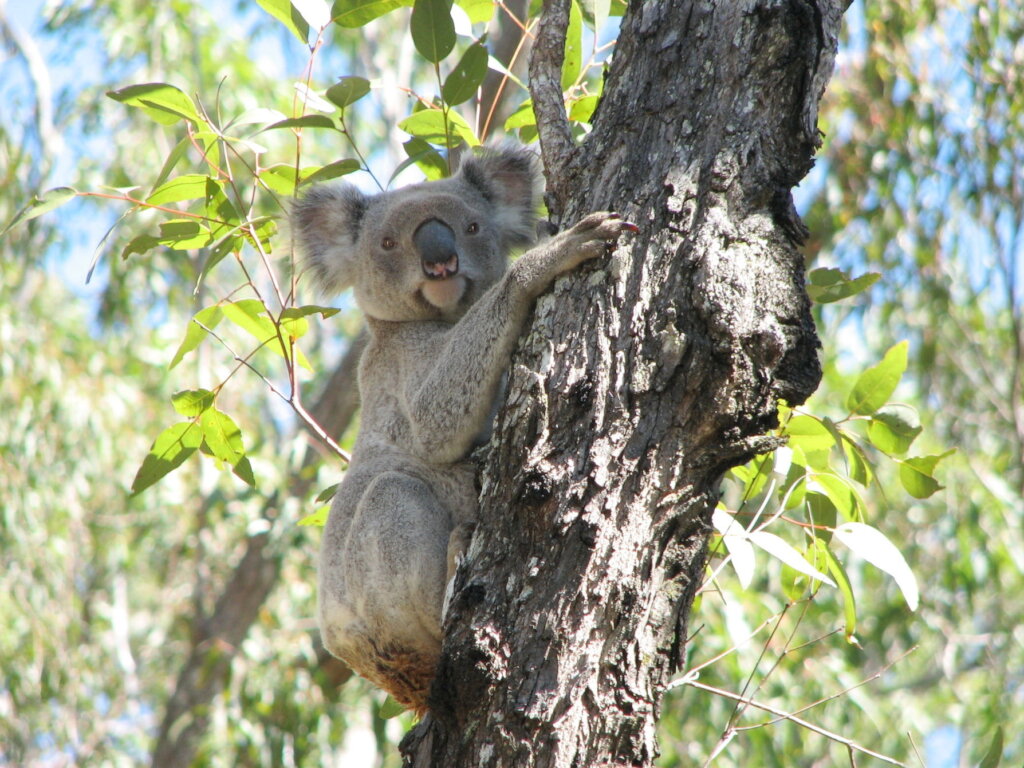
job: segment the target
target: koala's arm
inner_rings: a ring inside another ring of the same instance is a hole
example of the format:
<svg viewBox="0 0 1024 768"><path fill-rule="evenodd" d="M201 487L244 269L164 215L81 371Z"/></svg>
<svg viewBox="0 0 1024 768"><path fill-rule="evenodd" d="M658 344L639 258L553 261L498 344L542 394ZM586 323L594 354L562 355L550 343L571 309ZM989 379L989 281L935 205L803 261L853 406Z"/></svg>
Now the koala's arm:
<svg viewBox="0 0 1024 768"><path fill-rule="evenodd" d="M412 432L425 457L436 464L457 461L467 454L491 413L493 401L526 317L535 298L553 283L556 277L583 262L603 255L624 230L637 228L612 213L594 213L573 227L535 247L519 258L496 284L490 288L445 335L428 366L409 386L407 397Z"/></svg>

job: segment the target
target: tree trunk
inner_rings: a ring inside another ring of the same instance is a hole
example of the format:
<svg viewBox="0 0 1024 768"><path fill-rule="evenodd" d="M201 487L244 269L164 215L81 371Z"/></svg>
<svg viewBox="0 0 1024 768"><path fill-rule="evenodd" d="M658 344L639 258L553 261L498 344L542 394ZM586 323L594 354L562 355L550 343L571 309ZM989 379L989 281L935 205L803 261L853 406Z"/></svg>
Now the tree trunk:
<svg viewBox="0 0 1024 768"><path fill-rule="evenodd" d="M818 144L817 105L832 69L844 0L631 0L590 137L580 146L572 145L557 84L568 2L545 0L545 18L535 38L531 82L547 175L549 207L567 226L591 210L616 209L642 229L605 264L582 268L541 299L513 362L508 396L482 469L481 520L456 583L430 715L402 744L407 764L419 768L651 765L657 754L655 730L664 685L683 659L690 607L703 577L710 523L722 472L778 445L766 432L777 424L777 400L802 403L819 383L818 343L804 286L804 264L797 247L805 235L789 191L808 171Z"/></svg>

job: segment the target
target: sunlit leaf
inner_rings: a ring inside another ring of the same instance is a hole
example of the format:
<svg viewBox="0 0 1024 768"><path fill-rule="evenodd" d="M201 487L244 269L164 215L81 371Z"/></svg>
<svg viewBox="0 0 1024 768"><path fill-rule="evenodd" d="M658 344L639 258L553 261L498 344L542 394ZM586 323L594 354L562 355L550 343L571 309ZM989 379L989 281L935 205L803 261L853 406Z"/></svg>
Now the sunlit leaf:
<svg viewBox="0 0 1024 768"><path fill-rule="evenodd" d="M914 497L921 499L927 498L943 488L933 476L936 465L943 458L951 454L953 449L942 454L908 458L900 462L899 476L902 484L907 492Z"/></svg>
<svg viewBox="0 0 1024 768"><path fill-rule="evenodd" d="M313 526L318 527L322 527L326 524L329 514L330 508L327 504L318 508L315 512L300 519L297 524L304 527Z"/></svg>
<svg viewBox="0 0 1024 768"><path fill-rule="evenodd" d="M191 418L197 417L213 405L216 397L212 391L205 389L196 389L194 390L184 390L174 393L171 398L172 404L175 409L180 415Z"/></svg>
<svg viewBox="0 0 1024 768"><path fill-rule="evenodd" d="M880 363L866 370L859 376L847 398L846 407L852 414L872 415L884 405L893 394L907 366L908 343L904 341L895 345L888 350Z"/></svg>
<svg viewBox="0 0 1024 768"><path fill-rule="evenodd" d="M200 116L191 98L177 87L164 83L147 83L133 85L113 91L107 92L107 96L124 104L142 109L153 121L170 126L183 118L205 125L205 121Z"/></svg>
<svg viewBox="0 0 1024 768"><path fill-rule="evenodd" d="M309 24L303 16L290 0L257 0L258 5L282 23L298 40L304 44L308 43L309 33Z"/></svg>
<svg viewBox="0 0 1024 768"><path fill-rule="evenodd" d="M833 537L842 543L863 559L893 577L911 610L916 610L919 603L919 594L916 578L899 549L880 531L873 527L862 523L849 522L836 527Z"/></svg>
<svg viewBox="0 0 1024 768"><path fill-rule="evenodd" d="M34 197L32 201L18 212L0 233L1 236L18 224L38 217L67 203L78 194L76 190L70 187L58 187L46 191Z"/></svg>
<svg viewBox="0 0 1024 768"><path fill-rule="evenodd" d="M755 531L748 534L749 541L771 555L795 570L835 587L835 582L825 574L812 567L807 561L804 556L780 537L766 531Z"/></svg>
<svg viewBox="0 0 1024 768"><path fill-rule="evenodd" d="M233 467L244 457L245 453L242 441L241 430L233 420L225 413L216 408L208 408L201 413L200 422L203 438L207 446L215 457Z"/></svg>
<svg viewBox="0 0 1024 768"><path fill-rule="evenodd" d="M852 587L844 568L831 551L825 541L820 538L814 538L810 548L813 552L812 562L819 570L826 569L834 579L842 597L845 625L845 634L847 641L852 644L859 645L855 634L857 624L856 603Z"/></svg>
<svg viewBox="0 0 1024 768"><path fill-rule="evenodd" d="M563 64L561 78L561 87L564 92L574 85L580 77L582 71L583 57L582 26L583 28L582 14L578 2L573 0L570 8L569 21L565 36L565 42Z"/></svg>
<svg viewBox="0 0 1024 768"><path fill-rule="evenodd" d="M350 28L355 28L363 26L369 22L400 7L413 5L413 0L336 0L332 6L331 13L333 21L340 26Z"/></svg>
<svg viewBox="0 0 1024 768"><path fill-rule="evenodd" d="M745 589L752 583L755 568L754 551L748 539L747 532L733 517L721 508L716 508L713 513L712 522L714 526L722 535L724 543L731 556L730 561L736 572L741 586Z"/></svg>
<svg viewBox="0 0 1024 768"><path fill-rule="evenodd" d="M204 174L187 174L167 181L151 193L146 202L151 205L163 205L173 202L205 198L208 193L208 185L220 185L217 181Z"/></svg>
<svg viewBox="0 0 1024 768"><path fill-rule="evenodd" d="M167 428L157 437L134 478L131 488L132 494L136 495L152 485L180 465L197 450L202 440L202 431L194 421L177 423Z"/></svg>
<svg viewBox="0 0 1024 768"><path fill-rule="evenodd" d="M447 123L443 111L439 109L427 109L415 113L400 122L399 126L403 131L432 143L444 146L454 146L460 144L463 139L472 146L477 146L479 141L466 121L456 111L449 111Z"/></svg>
<svg viewBox="0 0 1024 768"><path fill-rule="evenodd" d="M359 170L361 166L358 160L352 159L343 159L331 163L320 168L309 176L303 178L300 182L302 185L321 182L340 177L354 172Z"/></svg>
<svg viewBox="0 0 1024 768"><path fill-rule="evenodd" d="M323 114L308 114L300 117L287 118L266 126L262 131L267 131L288 128L323 128L336 130L340 130L334 120Z"/></svg>
<svg viewBox="0 0 1024 768"><path fill-rule="evenodd" d="M818 491L826 495L841 515L848 521L859 521L863 519L864 513L864 504L853 485L842 476L832 473L816 473L808 482L808 491Z"/></svg>
<svg viewBox="0 0 1024 768"><path fill-rule="evenodd" d="M812 301L821 304L834 302L857 294L865 290L879 280L881 276L879 273L867 273L851 280L844 272L835 268L820 268L811 271L808 276L807 292Z"/></svg>
<svg viewBox="0 0 1024 768"><path fill-rule="evenodd" d="M917 411L912 406L901 404L889 404L879 409L872 417L868 427L868 435L872 444L880 450L889 455L898 455L906 453L922 429Z"/></svg>
<svg viewBox="0 0 1024 768"><path fill-rule="evenodd" d="M213 329L220 322L222 315L220 307L216 305L202 309L196 313L188 324L185 336L168 367L172 369L183 359L185 355L194 350L208 334L208 329Z"/></svg>
<svg viewBox="0 0 1024 768"><path fill-rule="evenodd" d="M472 24L490 22L494 15L496 4L491 0L456 0L456 4L464 11Z"/></svg>

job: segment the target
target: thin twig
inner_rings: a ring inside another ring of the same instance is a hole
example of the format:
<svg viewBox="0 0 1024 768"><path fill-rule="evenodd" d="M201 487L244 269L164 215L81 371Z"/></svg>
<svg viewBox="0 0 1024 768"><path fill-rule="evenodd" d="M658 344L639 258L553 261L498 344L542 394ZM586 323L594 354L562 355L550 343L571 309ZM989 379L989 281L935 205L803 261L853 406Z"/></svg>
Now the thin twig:
<svg viewBox="0 0 1024 768"><path fill-rule="evenodd" d="M768 712L838 743L844 745L848 748L875 758L892 765L905 766L904 763L887 756L868 749L845 737L830 731L770 705L718 688L701 683L694 679L684 679L680 683Z"/></svg>

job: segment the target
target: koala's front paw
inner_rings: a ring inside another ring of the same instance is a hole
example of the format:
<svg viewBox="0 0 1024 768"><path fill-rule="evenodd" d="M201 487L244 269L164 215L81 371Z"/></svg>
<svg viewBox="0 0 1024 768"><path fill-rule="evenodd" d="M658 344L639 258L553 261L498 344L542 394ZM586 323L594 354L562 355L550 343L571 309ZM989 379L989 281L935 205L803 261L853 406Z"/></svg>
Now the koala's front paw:
<svg viewBox="0 0 1024 768"><path fill-rule="evenodd" d="M612 250L621 234L626 231L635 233L640 230L636 225L621 218L620 214L613 212L596 212L585 217L566 233L575 243L577 254L577 263L598 257Z"/></svg>

